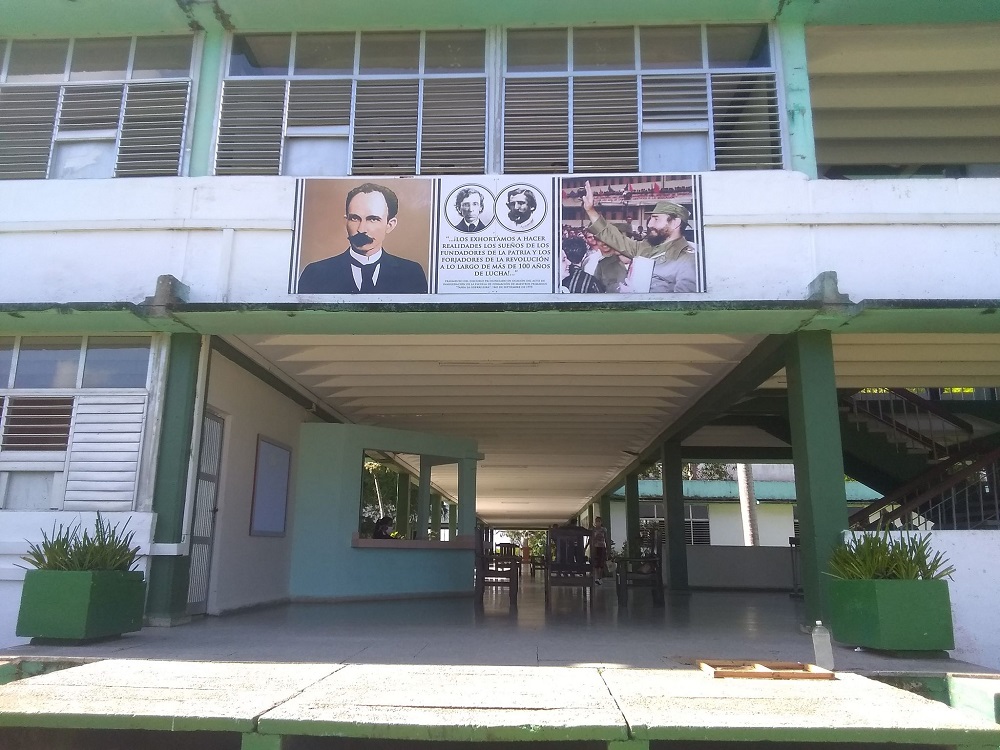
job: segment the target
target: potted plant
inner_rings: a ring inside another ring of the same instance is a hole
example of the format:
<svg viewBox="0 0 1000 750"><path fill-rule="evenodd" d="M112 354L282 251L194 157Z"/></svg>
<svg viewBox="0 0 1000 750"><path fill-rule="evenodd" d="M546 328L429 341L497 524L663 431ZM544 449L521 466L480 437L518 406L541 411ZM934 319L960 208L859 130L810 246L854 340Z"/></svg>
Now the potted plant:
<svg viewBox="0 0 1000 750"><path fill-rule="evenodd" d="M843 643L877 649L906 651L913 650L945 650L955 648L948 581L955 569L941 553L931 551L929 535L891 534L884 530L867 534L854 534L834 548L829 564L832 637Z"/></svg>
<svg viewBox="0 0 1000 750"><path fill-rule="evenodd" d="M120 635L141 629L144 607L145 585L142 572L133 570L139 558L139 548L133 545L133 532L126 532L127 522L120 528L107 522L98 514L94 534L78 525L66 528L61 525L49 535L43 533L41 543L31 545L23 559L34 567L25 574L15 634L22 637L83 641Z"/></svg>

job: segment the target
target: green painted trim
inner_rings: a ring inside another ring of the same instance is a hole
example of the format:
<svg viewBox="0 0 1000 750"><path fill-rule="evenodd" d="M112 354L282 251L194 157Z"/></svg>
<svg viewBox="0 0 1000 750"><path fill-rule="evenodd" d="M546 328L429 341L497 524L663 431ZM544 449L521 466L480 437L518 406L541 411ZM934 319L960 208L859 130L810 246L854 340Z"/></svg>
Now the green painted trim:
<svg viewBox="0 0 1000 750"><path fill-rule="evenodd" d="M816 179L818 175L808 69L808 60L805 35L805 27L799 24L782 23L778 25L777 31L784 87L784 99L789 142L788 147L790 169L806 174L810 179Z"/></svg>
<svg viewBox="0 0 1000 750"><path fill-rule="evenodd" d="M226 38L222 29L209 25L202 39L202 49L197 81L197 92L188 117L189 127L191 131L190 154L187 171L188 175L194 177L206 176L214 174L214 165L212 157L216 132L216 116L219 109L220 90L217 82L221 79Z"/></svg>
<svg viewBox="0 0 1000 750"><path fill-rule="evenodd" d="M154 542L180 543L183 533L183 517L194 426L194 415L202 337L196 334L174 334L170 339L170 349L163 403L160 440L152 507L157 515L154 536Z"/></svg>
<svg viewBox="0 0 1000 750"><path fill-rule="evenodd" d="M241 750L282 750L285 744L283 736L271 735L263 735L255 733L243 733L241 740Z"/></svg>
<svg viewBox="0 0 1000 750"><path fill-rule="evenodd" d="M689 589L689 582L685 533L685 484L682 477L683 461L681 444L677 441L662 444L662 473L661 488L665 502L664 514L666 530L666 552L668 588L673 591L685 591Z"/></svg>
<svg viewBox="0 0 1000 750"><path fill-rule="evenodd" d="M832 550L847 527L847 510L839 413L836 395L832 342L830 333L811 331L796 334L788 350L786 365L788 388L789 418L792 436L800 544L802 581L807 622L830 620L829 577L824 575Z"/></svg>
<svg viewBox="0 0 1000 750"><path fill-rule="evenodd" d="M321 401L313 401L295 389L254 360L218 336L213 336L210 340L212 349L276 391L282 396L304 409L314 414L323 421L330 423L339 423L343 422Z"/></svg>

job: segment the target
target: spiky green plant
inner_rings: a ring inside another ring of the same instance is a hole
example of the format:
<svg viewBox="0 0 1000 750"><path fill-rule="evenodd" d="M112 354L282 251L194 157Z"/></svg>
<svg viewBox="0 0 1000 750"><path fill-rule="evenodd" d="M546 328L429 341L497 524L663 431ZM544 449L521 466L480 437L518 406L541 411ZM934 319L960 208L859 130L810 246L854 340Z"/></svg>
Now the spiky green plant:
<svg viewBox="0 0 1000 750"><path fill-rule="evenodd" d="M943 554L932 550L930 546L930 535L916 536L891 536L887 529L878 532L863 534L852 533L850 540L840 542L833 550L829 564L829 575L844 579L949 579L955 571Z"/></svg>
<svg viewBox="0 0 1000 750"><path fill-rule="evenodd" d="M133 545L134 531L126 532L128 521L119 527L104 520L99 512L93 536L86 528L81 532L80 523L70 527L54 526L51 535L42 532L42 542L30 544L27 554L21 558L37 569L46 570L91 571L128 571L134 569L140 555L139 547Z"/></svg>

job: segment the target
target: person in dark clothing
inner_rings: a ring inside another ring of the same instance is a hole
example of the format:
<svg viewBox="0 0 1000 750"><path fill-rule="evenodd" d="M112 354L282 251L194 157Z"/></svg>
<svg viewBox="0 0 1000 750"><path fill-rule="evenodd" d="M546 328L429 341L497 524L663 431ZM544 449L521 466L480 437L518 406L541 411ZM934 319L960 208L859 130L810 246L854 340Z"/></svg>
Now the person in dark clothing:
<svg viewBox="0 0 1000 750"><path fill-rule="evenodd" d="M562 281L562 286L568 293L604 293L604 287L591 275L581 267L589 248L585 240L580 237L570 237L563 241L562 250L564 255L569 263L569 273Z"/></svg>

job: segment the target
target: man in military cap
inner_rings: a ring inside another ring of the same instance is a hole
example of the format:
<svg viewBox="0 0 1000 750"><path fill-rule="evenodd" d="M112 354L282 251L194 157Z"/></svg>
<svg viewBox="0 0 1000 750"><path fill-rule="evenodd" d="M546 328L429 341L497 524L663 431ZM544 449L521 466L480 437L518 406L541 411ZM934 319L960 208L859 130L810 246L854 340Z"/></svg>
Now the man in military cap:
<svg viewBox="0 0 1000 750"><path fill-rule="evenodd" d="M639 257L650 258L654 263L649 293L680 293L697 291L697 280L695 251L682 235L691 214L685 207L670 201L661 201L656 204L648 216L646 223L647 234L644 240L635 240L624 235L618 228L607 222L595 208L593 191L588 180L581 198L583 208L591 222L589 230L598 239L629 258Z"/></svg>

